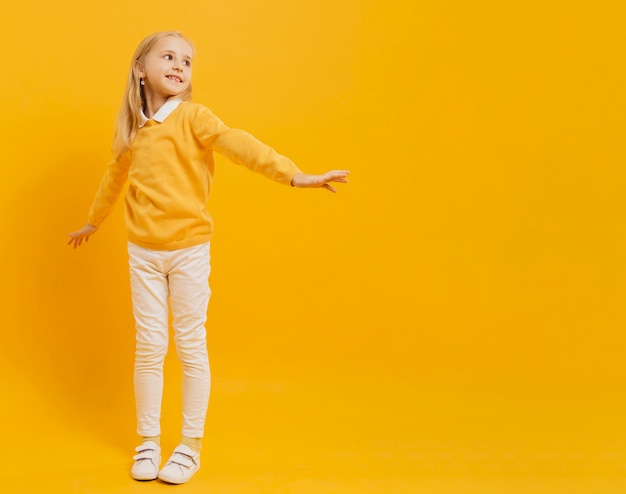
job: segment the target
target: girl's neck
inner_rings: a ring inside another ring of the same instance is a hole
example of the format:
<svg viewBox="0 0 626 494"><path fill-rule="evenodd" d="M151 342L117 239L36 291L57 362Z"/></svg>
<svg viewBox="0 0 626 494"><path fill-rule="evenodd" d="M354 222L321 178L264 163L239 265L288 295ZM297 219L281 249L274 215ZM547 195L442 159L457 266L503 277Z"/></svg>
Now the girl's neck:
<svg viewBox="0 0 626 494"><path fill-rule="evenodd" d="M167 102L169 98L165 98L161 96L149 95L145 95L145 104L143 109L144 113L147 118L152 118L155 113Z"/></svg>

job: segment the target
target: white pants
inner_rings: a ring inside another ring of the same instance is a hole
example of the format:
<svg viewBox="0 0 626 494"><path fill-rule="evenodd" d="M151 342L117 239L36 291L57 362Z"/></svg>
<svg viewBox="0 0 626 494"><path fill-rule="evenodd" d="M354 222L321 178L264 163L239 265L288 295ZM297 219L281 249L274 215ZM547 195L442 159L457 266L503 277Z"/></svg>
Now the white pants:
<svg viewBox="0 0 626 494"><path fill-rule="evenodd" d="M210 291L208 280L210 272L210 243L205 243L194 247L170 251L158 251L146 249L129 242L128 246L133 309L136 325L136 348L134 378L138 434L145 437L160 435L160 420L163 391L163 366L169 339L169 316L168 297L171 305L174 335L178 356L182 364L183 378L182 386L183 410L182 435L193 438L203 438L211 381L207 349L205 324Z"/></svg>

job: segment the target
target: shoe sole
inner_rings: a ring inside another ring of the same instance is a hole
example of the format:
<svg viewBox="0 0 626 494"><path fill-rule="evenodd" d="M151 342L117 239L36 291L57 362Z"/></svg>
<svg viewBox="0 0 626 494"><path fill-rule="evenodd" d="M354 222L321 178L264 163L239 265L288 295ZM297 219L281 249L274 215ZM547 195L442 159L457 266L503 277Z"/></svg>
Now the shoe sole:
<svg viewBox="0 0 626 494"><path fill-rule="evenodd" d="M158 474L157 474L150 476L145 476L135 475L131 474L131 478L132 478L135 480L142 481L146 481L155 480L158 478Z"/></svg>
<svg viewBox="0 0 626 494"><path fill-rule="evenodd" d="M198 468L185 479L184 479L169 477L166 475L162 475L160 472L158 475L158 479L164 482L171 484L175 484L177 485L182 484L188 482L199 469L199 465Z"/></svg>

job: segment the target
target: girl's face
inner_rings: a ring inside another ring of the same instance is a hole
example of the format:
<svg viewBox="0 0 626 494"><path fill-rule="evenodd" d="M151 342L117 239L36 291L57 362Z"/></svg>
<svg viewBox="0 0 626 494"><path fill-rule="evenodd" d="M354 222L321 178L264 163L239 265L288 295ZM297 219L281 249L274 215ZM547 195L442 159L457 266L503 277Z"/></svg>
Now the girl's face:
<svg viewBox="0 0 626 494"><path fill-rule="evenodd" d="M176 36L167 36L158 40L146 56L143 62L138 65L138 76L144 80L144 88L147 96L166 99L181 94L189 88L191 81L191 64L193 51L191 45L183 38Z"/></svg>

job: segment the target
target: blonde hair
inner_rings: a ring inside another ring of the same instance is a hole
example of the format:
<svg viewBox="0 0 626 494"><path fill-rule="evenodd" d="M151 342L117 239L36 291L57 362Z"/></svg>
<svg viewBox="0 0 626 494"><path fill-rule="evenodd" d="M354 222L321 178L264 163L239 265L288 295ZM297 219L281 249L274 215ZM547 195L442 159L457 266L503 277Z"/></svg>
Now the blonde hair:
<svg viewBox="0 0 626 494"><path fill-rule="evenodd" d="M135 51L132 60L122 104L117 118L115 134L112 147L114 156L118 158L128 149L139 128L141 120L141 112L145 105L144 89L137 74L137 69L157 42L164 37L171 36L181 37L191 45L190 41L177 31L166 31L153 33L141 41ZM186 101L191 100L191 83L187 90L178 97Z"/></svg>

